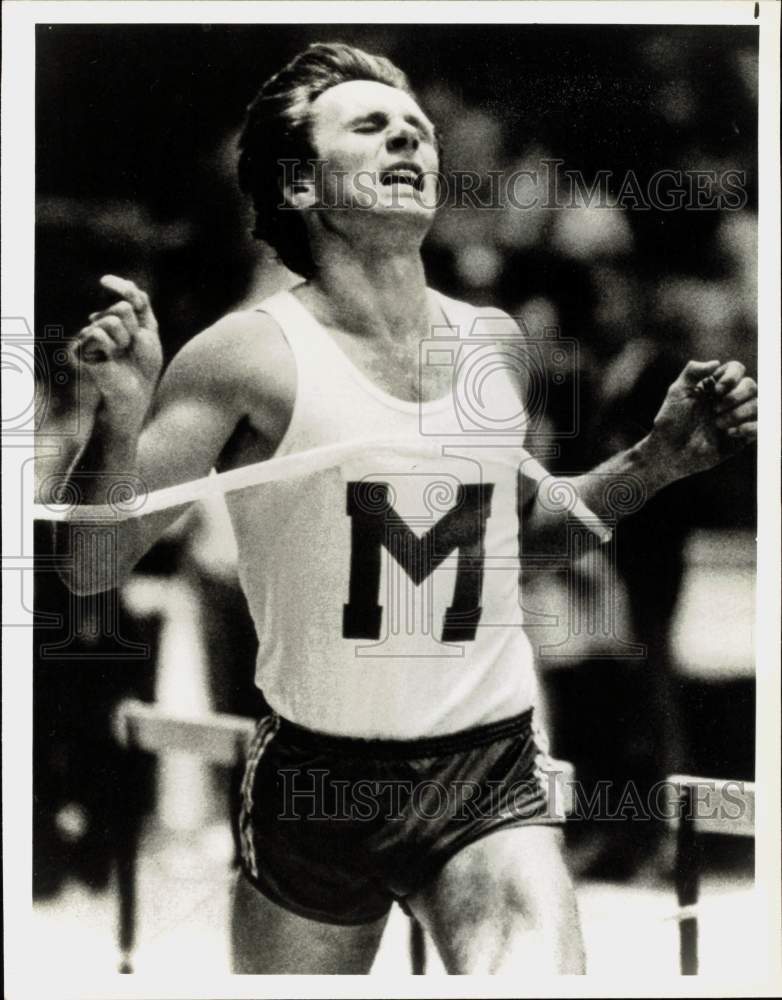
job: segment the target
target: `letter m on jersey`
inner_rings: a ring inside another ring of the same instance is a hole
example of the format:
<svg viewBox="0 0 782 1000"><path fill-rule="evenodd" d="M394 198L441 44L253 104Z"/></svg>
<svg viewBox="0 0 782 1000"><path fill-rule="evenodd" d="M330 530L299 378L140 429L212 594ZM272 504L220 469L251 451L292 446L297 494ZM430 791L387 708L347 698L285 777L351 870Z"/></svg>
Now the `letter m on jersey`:
<svg viewBox="0 0 782 1000"><path fill-rule="evenodd" d="M376 482L347 482L347 513L351 520L351 560L348 604L343 607L343 637L350 639L380 639L383 608L378 604L381 567L381 547L385 548L417 586L429 577L453 551L458 550L456 581L451 605L446 610L442 633L442 642L474 641L482 613L481 600L485 557L484 544L486 521L491 514L492 484L459 485L454 506L422 536L417 536L389 502L389 488L387 484Z"/></svg>

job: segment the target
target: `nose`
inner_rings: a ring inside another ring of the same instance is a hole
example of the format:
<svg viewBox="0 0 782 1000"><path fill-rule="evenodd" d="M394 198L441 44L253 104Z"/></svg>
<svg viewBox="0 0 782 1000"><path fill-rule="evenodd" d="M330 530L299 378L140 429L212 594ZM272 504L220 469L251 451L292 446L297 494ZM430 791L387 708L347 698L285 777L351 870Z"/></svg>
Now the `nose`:
<svg viewBox="0 0 782 1000"><path fill-rule="evenodd" d="M392 128L388 137L386 145L389 152L395 152L403 150L417 150L419 143L419 138L416 130L406 122L401 122Z"/></svg>

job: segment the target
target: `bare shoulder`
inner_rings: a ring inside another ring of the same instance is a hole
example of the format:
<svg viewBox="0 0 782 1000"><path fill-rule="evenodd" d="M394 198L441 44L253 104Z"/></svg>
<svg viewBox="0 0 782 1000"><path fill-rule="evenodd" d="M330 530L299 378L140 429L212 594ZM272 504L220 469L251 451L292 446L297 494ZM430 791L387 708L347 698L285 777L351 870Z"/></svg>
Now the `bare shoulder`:
<svg viewBox="0 0 782 1000"><path fill-rule="evenodd" d="M280 327L269 314L255 310L244 310L228 314L190 340L178 353L168 367L161 387L168 393L197 393L209 396L217 395L224 400L234 399L238 405L259 394L275 394L287 390L291 377L295 381L295 368L290 349Z"/></svg>

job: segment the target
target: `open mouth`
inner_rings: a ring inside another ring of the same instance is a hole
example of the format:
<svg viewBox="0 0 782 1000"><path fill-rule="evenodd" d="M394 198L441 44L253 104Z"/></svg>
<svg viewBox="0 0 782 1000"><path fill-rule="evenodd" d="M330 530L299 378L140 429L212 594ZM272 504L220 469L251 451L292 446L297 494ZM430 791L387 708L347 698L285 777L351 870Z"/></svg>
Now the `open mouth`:
<svg viewBox="0 0 782 1000"><path fill-rule="evenodd" d="M416 167L398 167L393 169L381 172L380 177L380 181L382 185L400 189L405 187L417 191L422 191L424 186L424 176L422 171Z"/></svg>

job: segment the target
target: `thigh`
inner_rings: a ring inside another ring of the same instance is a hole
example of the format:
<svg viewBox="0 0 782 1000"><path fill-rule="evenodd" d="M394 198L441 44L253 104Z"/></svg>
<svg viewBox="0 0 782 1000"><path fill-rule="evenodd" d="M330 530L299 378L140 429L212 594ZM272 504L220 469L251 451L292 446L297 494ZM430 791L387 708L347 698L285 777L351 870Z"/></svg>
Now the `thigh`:
<svg viewBox="0 0 782 1000"><path fill-rule="evenodd" d="M523 973L584 973L584 957L574 889L562 855L563 834L559 827L529 825L500 829L472 843L449 860L432 883L406 900L411 910L429 930L448 972L459 974L516 972Z"/></svg>
<svg viewBox="0 0 782 1000"><path fill-rule="evenodd" d="M234 888L231 922L231 939L234 974L368 974L376 954L387 918L368 924L345 926L323 923L298 916L270 901L240 875Z"/></svg>

